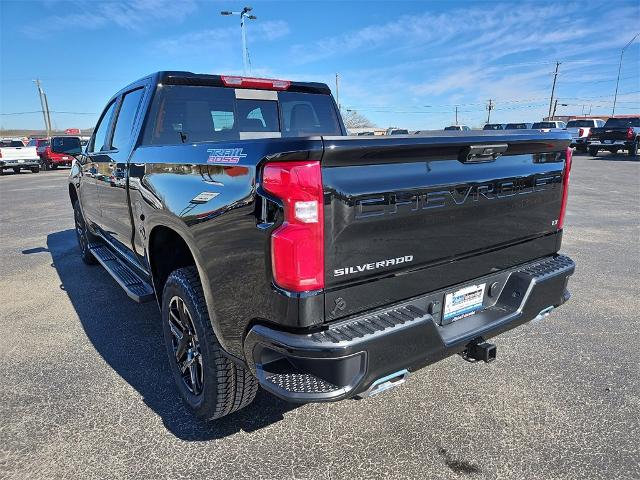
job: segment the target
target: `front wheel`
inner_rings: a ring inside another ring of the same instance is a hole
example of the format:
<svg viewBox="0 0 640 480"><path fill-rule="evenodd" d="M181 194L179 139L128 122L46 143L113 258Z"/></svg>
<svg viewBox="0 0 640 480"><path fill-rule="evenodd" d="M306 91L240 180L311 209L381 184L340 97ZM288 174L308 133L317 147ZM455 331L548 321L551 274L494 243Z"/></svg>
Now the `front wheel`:
<svg viewBox="0 0 640 480"><path fill-rule="evenodd" d="M258 390L258 381L249 371L231 361L225 355L217 339L210 322L199 276L196 267L185 267L171 273L165 284L162 299L162 322L164 335L171 371L182 399L199 417L207 419L217 419L243 408L252 402Z"/></svg>
<svg viewBox="0 0 640 480"><path fill-rule="evenodd" d="M13 172L16 174L19 174L20 172L20 168L13 168Z"/></svg>
<svg viewBox="0 0 640 480"><path fill-rule="evenodd" d="M596 147L589 147L589 149L588 151L590 156L597 156L599 149Z"/></svg>
<svg viewBox="0 0 640 480"><path fill-rule="evenodd" d="M629 147L628 154L630 156L636 156L638 151L638 142L636 141Z"/></svg>
<svg viewBox="0 0 640 480"><path fill-rule="evenodd" d="M87 228L78 200L73 203L75 227L78 244L80 248L82 260L87 264L96 264L97 261L89 249L91 235Z"/></svg>

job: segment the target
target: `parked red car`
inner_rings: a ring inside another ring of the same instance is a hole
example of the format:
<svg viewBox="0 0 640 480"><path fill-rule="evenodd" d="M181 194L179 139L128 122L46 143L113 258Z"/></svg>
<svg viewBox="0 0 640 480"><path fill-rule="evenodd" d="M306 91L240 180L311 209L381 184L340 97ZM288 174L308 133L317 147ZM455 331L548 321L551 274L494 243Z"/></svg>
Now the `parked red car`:
<svg viewBox="0 0 640 480"><path fill-rule="evenodd" d="M55 169L59 166L71 166L74 156L51 152L51 143L59 149L64 149L65 143L69 141L69 139L79 139L79 137L65 136L58 136L56 137L51 137L50 141L38 148L38 153L41 159L42 169L45 170Z"/></svg>

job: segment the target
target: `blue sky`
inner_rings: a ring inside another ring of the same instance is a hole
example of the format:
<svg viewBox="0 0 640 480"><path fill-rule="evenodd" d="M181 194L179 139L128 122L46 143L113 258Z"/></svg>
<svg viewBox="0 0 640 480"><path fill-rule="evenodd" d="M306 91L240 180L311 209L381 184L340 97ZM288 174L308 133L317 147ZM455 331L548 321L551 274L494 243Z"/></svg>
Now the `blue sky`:
<svg viewBox="0 0 640 480"><path fill-rule="evenodd" d="M333 88L336 71L340 76L340 102L344 108L359 111L380 127L394 126L416 129L440 128L453 122L455 105L459 105L459 123L481 126L486 118L487 99L494 99L493 122L534 121L547 114L554 61L562 61L556 94L562 103L557 114L582 113L610 113L621 47L640 31L640 3L636 0L599 1L471 2L442 1L384 2L312 1L284 2L250 0L258 19L247 26L253 76L326 82ZM148 0L114 1L0 0L0 128L43 128L41 113L26 113L41 109L32 79L41 78L53 112L52 120L56 128L93 126L108 97L128 83L155 70L185 70L203 73L242 73L239 18L219 16L219 10L240 10L244 4L236 1ZM625 51L616 113L640 113L640 37Z"/></svg>

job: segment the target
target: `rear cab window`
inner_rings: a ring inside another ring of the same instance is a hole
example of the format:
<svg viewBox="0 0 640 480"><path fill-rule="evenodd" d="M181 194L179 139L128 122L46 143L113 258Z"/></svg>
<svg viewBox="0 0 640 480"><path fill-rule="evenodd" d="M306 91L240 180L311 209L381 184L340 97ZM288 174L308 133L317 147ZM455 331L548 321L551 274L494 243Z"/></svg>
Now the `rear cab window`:
<svg viewBox="0 0 640 480"><path fill-rule="evenodd" d="M537 122L532 125L532 129L541 129L556 128L556 124L553 122Z"/></svg>
<svg viewBox="0 0 640 480"><path fill-rule="evenodd" d="M607 128L612 128L635 127L640 127L640 116L635 118L611 118L607 120L604 126Z"/></svg>
<svg viewBox="0 0 640 480"><path fill-rule="evenodd" d="M164 85L158 88L152 104L149 118L143 136L143 145L172 145L186 143L229 141L252 138L313 136L318 135L341 135L341 129L334 103L330 95L280 91L259 91L253 99L249 90L212 86Z"/></svg>

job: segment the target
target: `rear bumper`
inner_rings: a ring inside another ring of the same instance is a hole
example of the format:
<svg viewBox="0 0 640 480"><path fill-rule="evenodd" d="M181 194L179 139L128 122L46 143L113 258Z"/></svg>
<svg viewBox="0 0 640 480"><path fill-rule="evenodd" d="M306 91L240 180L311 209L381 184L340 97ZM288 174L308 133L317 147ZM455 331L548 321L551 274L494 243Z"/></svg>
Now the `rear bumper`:
<svg viewBox="0 0 640 480"><path fill-rule="evenodd" d="M625 148L629 148L633 142L622 140L615 140L610 142L602 141L593 141L589 142L589 146L591 147L608 148L612 147Z"/></svg>
<svg viewBox="0 0 640 480"><path fill-rule="evenodd" d="M335 401L356 396L368 390L382 378L404 370L413 371L465 350L470 343L481 338L487 339L523 324L564 303L569 297L567 283L575 268L574 262L566 256L554 255L510 270L491 275L461 285L487 283L482 311L443 326L439 307L446 292L456 290L458 286L435 292L343 321L336 322L309 333L296 333L280 330L264 325L255 325L249 330L244 343L245 359L264 389L286 400L298 402Z"/></svg>
<svg viewBox="0 0 640 480"><path fill-rule="evenodd" d="M34 159L4 159L0 160L0 168L25 168L39 166L40 162L39 157Z"/></svg>

